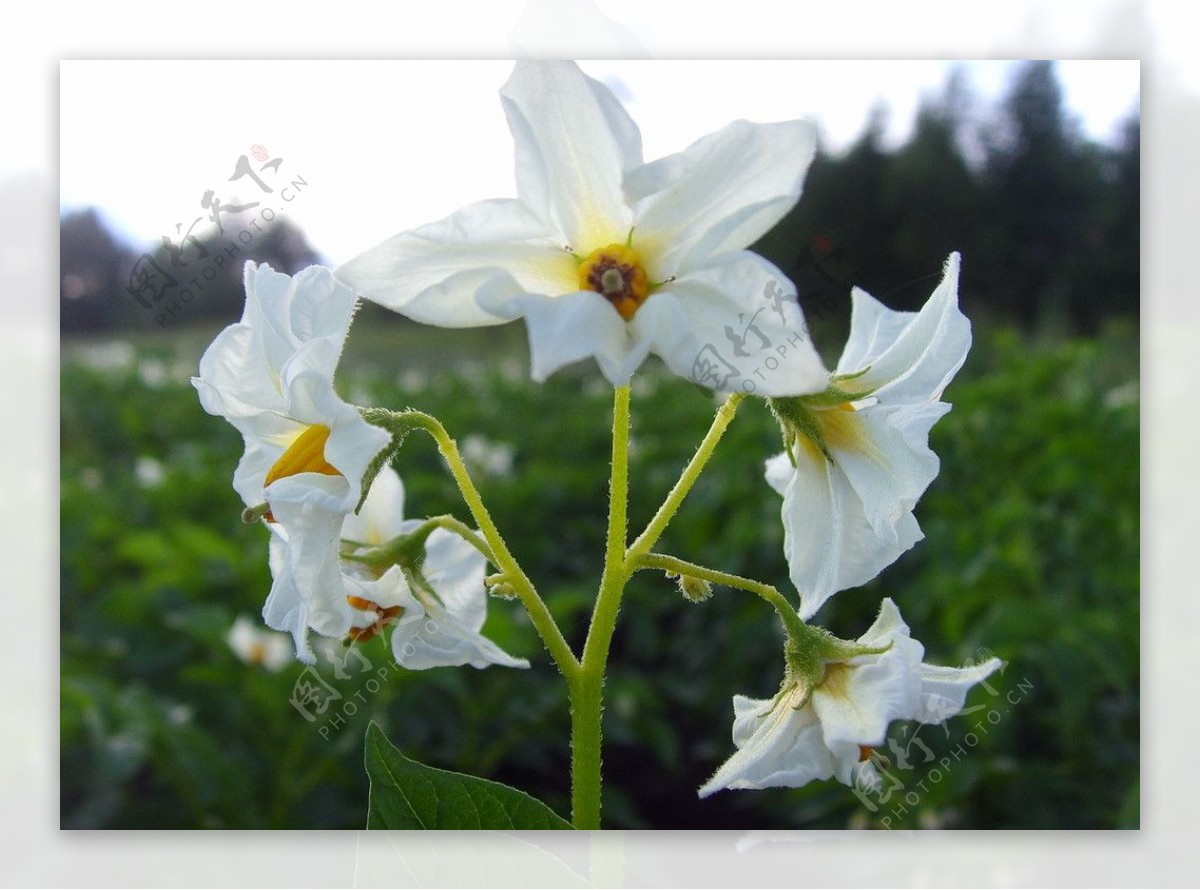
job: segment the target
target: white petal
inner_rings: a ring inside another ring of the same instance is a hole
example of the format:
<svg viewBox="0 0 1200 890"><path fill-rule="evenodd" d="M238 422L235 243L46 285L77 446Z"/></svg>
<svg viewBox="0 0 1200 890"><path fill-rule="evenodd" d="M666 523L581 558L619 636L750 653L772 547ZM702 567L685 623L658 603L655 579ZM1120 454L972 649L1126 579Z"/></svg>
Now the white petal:
<svg viewBox="0 0 1200 890"><path fill-rule="evenodd" d="M693 271L651 294L633 317L629 325L675 373L718 391L741 391L763 396L799 395L822 391L830 378L806 333L804 320L791 281L767 261L747 251L736 251Z"/></svg>
<svg viewBox="0 0 1200 890"><path fill-rule="evenodd" d="M283 341L291 351L301 343L325 337L343 341L347 336L356 301L354 291L337 281L330 270L321 266L310 266L293 276L275 272L269 265L246 263L245 282L247 294L247 316L256 309L266 329Z"/></svg>
<svg viewBox="0 0 1200 890"><path fill-rule="evenodd" d="M249 416L269 410L282 410L283 398L278 377L278 369L272 372L258 348L255 331L248 325L240 323L225 328L207 348L200 361L200 375L191 379L198 391L202 405L208 413L230 419Z"/></svg>
<svg viewBox="0 0 1200 890"><path fill-rule="evenodd" d="M529 662L525 659L514 658L478 632L462 625L455 616L436 603L423 600L424 614L419 616L414 612L403 612L392 633L392 650L398 663L409 670L421 670L434 667L470 665L482 669L492 664L515 668L529 668Z"/></svg>
<svg viewBox="0 0 1200 890"><path fill-rule="evenodd" d="M917 316L916 312L896 311L888 308L862 289L854 287L851 294L852 304L850 333L836 369L838 374L851 374L868 367L895 342L899 335Z"/></svg>
<svg viewBox="0 0 1200 890"><path fill-rule="evenodd" d="M328 636L343 636L348 632L352 615L343 593L343 582L338 563L338 542L343 514L325 509L312 499L290 500L285 498L272 503L272 513L286 532L286 542L278 552L281 557L271 590L263 610L263 618L270 628L291 633L295 640L298 659L311 664L316 659L306 637L310 628ZM273 484L273 489L296 477L290 477Z"/></svg>
<svg viewBox="0 0 1200 890"><path fill-rule="evenodd" d="M624 183L629 200L636 202L637 222L635 245L657 260L652 274L659 279L682 274L728 251L744 249L766 233L798 202L805 175L816 149L816 127L805 120L766 124L736 121L700 139L683 151L632 170Z"/></svg>
<svg viewBox="0 0 1200 890"><path fill-rule="evenodd" d="M954 253L947 260L944 278L922 309L899 332L895 319L885 324L888 336L895 334L895 341L873 357L869 371L853 383L857 386L876 389L875 396L883 403L896 404L937 400L964 362L971 343L971 325L958 306L959 255ZM887 311L881 307L872 313L878 316ZM859 299L872 300L863 293Z"/></svg>
<svg viewBox="0 0 1200 890"><path fill-rule="evenodd" d="M388 444L390 437L386 431L366 422L358 410L340 399L329 381L306 371L296 378L287 380L288 390L289 415L310 423L326 425L331 431L324 447L324 459L341 473L348 485L347 501L342 508L347 513L354 509L360 497L362 479L371 460Z"/></svg>
<svg viewBox="0 0 1200 890"><path fill-rule="evenodd" d="M380 578L364 578L343 574L344 587L348 593L375 604L382 608L400 607L406 612L413 612L420 616L424 616L424 608L414 596L401 568L393 565Z"/></svg>
<svg viewBox="0 0 1200 890"><path fill-rule="evenodd" d="M950 409L945 403L924 403L886 407L879 403L854 412L835 409L825 412L828 421L823 426L826 443L832 454L836 470L846 478L861 502L865 517L883 543L895 548L900 542L900 525L938 473L939 459L928 447L928 433L933 424Z"/></svg>
<svg viewBox="0 0 1200 890"><path fill-rule="evenodd" d="M836 592L868 582L922 537L912 514L903 514L896 523L894 544L881 539L867 520L862 502L844 474L817 452L801 446L798 450L797 466L785 488L782 512L785 534L785 551L791 579L801 597L800 616L807 620ZM777 457L773 462L777 477L782 474L782 465Z"/></svg>
<svg viewBox="0 0 1200 890"><path fill-rule="evenodd" d="M384 466L377 475L359 513L347 515L341 537L354 541L379 546L400 534L400 528L403 522L404 498L405 494L403 483L398 473L390 466Z"/></svg>
<svg viewBox="0 0 1200 890"><path fill-rule="evenodd" d="M780 495L784 495L795 471L795 470L785 451L767 460L765 467L765 476L767 481Z"/></svg>
<svg viewBox="0 0 1200 890"><path fill-rule="evenodd" d="M518 195L541 219L566 236L571 248L581 255L611 243L624 241L632 224L632 213L624 201L622 184L625 172L641 164L641 138L636 125L607 88L588 77L572 62L519 62L500 94L515 144Z"/></svg>
<svg viewBox="0 0 1200 890"><path fill-rule="evenodd" d="M779 698L772 709L772 700L756 700L741 696L734 697L735 720L733 734L738 749L698 791L702 799L721 789L755 789L784 786L799 787L813 780L826 779L833 775L833 759L822 739L821 728L810 706L797 710L794 706L794 695Z"/></svg>
<svg viewBox="0 0 1200 890"><path fill-rule="evenodd" d="M913 718L923 723L939 723L961 712L970 688L986 678L1001 666L1000 660L993 658L982 664L959 668L922 664L920 668L921 698L920 705Z"/></svg>
<svg viewBox="0 0 1200 890"><path fill-rule="evenodd" d="M279 520L279 510L288 505L294 510L304 505L332 514L337 514L340 522L355 503L349 482L345 477L312 472L303 472L277 479L263 490L264 498L271 506L271 512ZM291 537L293 531L287 524L283 523Z"/></svg>
<svg viewBox="0 0 1200 890"><path fill-rule="evenodd" d="M431 533L425 543L426 557L422 569L425 578L437 594L448 612L465 628L477 632L483 626L486 616L487 594L483 581L486 574L486 561L483 555L460 536L439 527Z"/></svg>
<svg viewBox="0 0 1200 890"><path fill-rule="evenodd" d="M341 348L348 332L356 299L354 292L336 280L328 269L314 265L291 277L274 271L270 266L247 263L245 270L245 286L247 298L243 321L254 330L259 352L272 374L277 374L304 343L330 337L336 344L336 350L325 355L327 363L316 367L324 376L332 377Z"/></svg>
<svg viewBox="0 0 1200 890"><path fill-rule="evenodd" d="M821 723L826 746L836 754L840 752L858 753L859 746L876 746L883 743L888 726L893 720L910 718L918 708L920 683L915 666L911 662L904 638L898 637L893 642L893 648L880 655L861 657L865 664L835 664L827 667L825 678L813 693L812 706ZM849 775L840 778L849 785Z"/></svg>
<svg viewBox="0 0 1200 890"><path fill-rule="evenodd" d="M513 307L524 316L528 331L533 378L540 383L563 366L591 357L595 358L606 378L615 386L625 385L647 355L651 343L635 337L635 331L603 296L591 291L582 291L558 297L526 296L513 301Z"/></svg>
<svg viewBox="0 0 1200 890"><path fill-rule="evenodd" d="M886 645L899 638L910 636L910 629L902 617L894 601L890 597L883 600L876 618L870 628L856 641L867 646L876 647ZM916 661L920 661L919 656Z"/></svg>
<svg viewBox="0 0 1200 890"><path fill-rule="evenodd" d="M251 435L244 435L245 450L234 472L233 487L248 507L259 505L266 500L264 485L266 475L283 452L282 448ZM301 432L302 426L295 424L288 424L289 428L295 433Z"/></svg>
<svg viewBox="0 0 1200 890"><path fill-rule="evenodd" d="M578 285L578 263L565 248L565 236L542 224L517 200L490 200L467 206L445 219L396 236L365 252L337 269L337 277L370 299L420 322L447 327L464 327L499 324L512 318L501 309L512 298L527 293L555 295L576 289ZM480 299L493 309L482 308Z"/></svg>

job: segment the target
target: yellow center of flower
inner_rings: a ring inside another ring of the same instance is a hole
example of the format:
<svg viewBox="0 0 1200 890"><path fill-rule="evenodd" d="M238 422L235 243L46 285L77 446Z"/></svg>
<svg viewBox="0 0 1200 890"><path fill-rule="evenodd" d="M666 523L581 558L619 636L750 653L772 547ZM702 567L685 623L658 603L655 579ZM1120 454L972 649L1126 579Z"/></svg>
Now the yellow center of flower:
<svg viewBox="0 0 1200 890"><path fill-rule="evenodd" d="M330 429L323 425L310 425L303 430L269 470L264 481L264 489L279 479L306 472L312 472L328 475L341 475L339 471L326 461L324 454L325 446L330 434Z"/></svg>
<svg viewBox="0 0 1200 890"><path fill-rule="evenodd" d="M592 290L604 296L627 322L633 316L639 307L650 293L649 281L638 252L629 246L615 243L592 252L579 266L579 286L581 290Z"/></svg>
<svg viewBox="0 0 1200 890"><path fill-rule="evenodd" d="M279 479L305 472L314 472L326 475L341 475L339 471L326 461L324 455L324 448L330 434L329 428L323 425L310 425L305 428L293 441L267 473L264 482L264 489ZM276 521L268 505L265 503L249 509L243 513L243 522L253 522L260 518L272 523Z"/></svg>

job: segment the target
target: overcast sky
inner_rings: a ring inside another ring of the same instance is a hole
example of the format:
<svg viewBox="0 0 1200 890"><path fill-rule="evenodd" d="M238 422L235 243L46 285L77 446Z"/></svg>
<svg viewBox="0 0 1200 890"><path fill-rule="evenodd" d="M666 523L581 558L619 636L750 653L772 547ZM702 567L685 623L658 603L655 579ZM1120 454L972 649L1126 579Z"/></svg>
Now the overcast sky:
<svg viewBox="0 0 1200 890"><path fill-rule="evenodd" d="M225 61L157 62L101 61L61 63L60 200L65 209L97 205L120 233L140 247L187 230L199 235L213 225L200 201L209 189L226 206L254 203L285 212L332 262L341 263L394 233L434 220L480 198L514 196L512 145L496 91L512 71L510 61L300 62ZM899 142L906 136L921 97L941 90L952 64L965 64L981 107L1004 92L1017 62L640 61L582 62L585 72L611 85L642 129L646 160L677 151L735 118L763 121L808 117L817 121L830 148L843 148L859 134L872 106L882 101L890 110L889 140ZM1137 61L1070 61L1058 65L1067 103L1088 135L1103 140L1135 106L1140 85ZM262 173L264 183L304 180L285 205L277 193L267 196L247 177L229 183L236 161L258 144L280 164Z"/></svg>

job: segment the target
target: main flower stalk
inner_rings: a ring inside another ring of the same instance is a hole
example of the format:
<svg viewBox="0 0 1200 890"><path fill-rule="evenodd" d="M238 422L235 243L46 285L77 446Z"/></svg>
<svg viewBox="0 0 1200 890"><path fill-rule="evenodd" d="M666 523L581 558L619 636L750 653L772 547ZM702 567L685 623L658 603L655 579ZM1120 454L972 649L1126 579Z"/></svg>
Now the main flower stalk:
<svg viewBox="0 0 1200 890"><path fill-rule="evenodd" d="M572 821L576 829L595 830L600 828L601 797L602 691L608 656L624 589L632 573L642 566L643 559L659 539L710 458L732 419L743 397L740 393L729 396L718 411L710 428L659 510L634 544L627 548L628 452L630 421L630 393L628 385L615 389L610 503L604 570L578 672L568 677L571 706L572 796Z"/></svg>

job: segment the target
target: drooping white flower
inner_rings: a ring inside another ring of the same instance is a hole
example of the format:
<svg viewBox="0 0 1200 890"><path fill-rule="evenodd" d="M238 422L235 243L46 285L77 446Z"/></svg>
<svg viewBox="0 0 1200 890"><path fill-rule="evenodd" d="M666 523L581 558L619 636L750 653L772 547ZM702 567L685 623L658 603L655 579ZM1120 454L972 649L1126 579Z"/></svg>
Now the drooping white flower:
<svg viewBox="0 0 1200 890"><path fill-rule="evenodd" d="M519 62L500 94L515 144L518 199L490 200L467 206L446 219L391 238L338 269L337 274L367 297L421 322L450 327L493 325L524 317L528 329L534 378L541 381L562 366L594 356L610 383L623 386L652 351L676 373L719 391L745 390L764 395L789 395L823 390L829 378L806 336L794 288L783 272L745 248L767 232L796 203L815 148L815 127L804 120L765 124L736 121L674 155L643 164L639 128L607 88L584 75L573 62Z"/></svg>
<svg viewBox="0 0 1200 890"><path fill-rule="evenodd" d="M998 658L964 669L923 664L924 647L912 637L893 601L885 598L875 623L856 643L867 648L891 647L882 653L859 655L825 664L819 679L811 686L789 669L788 681L773 699L758 700L739 695L734 697L733 741L738 749L699 791L701 798L723 789L757 789L782 786L800 787L811 781L834 778L847 785L853 784L856 770L866 763L873 748L883 745L889 723L900 719L938 725L962 710L968 690L1001 666Z"/></svg>
<svg viewBox="0 0 1200 890"><path fill-rule="evenodd" d="M294 647L289 637L285 634L259 628L247 615L240 615L235 621L226 635L226 642L241 661L253 665L260 665L273 672L277 672L294 661Z"/></svg>
<svg viewBox="0 0 1200 890"><path fill-rule="evenodd" d="M408 669L419 670L433 667L470 665L480 669L492 664L516 668L529 668L529 661L511 656L480 633L486 618L487 596L484 581L487 566L484 556L460 536L438 527L425 539L423 553L416 565L409 567L393 566L376 579L352 562L344 563L344 583L349 602L359 613L349 636L360 640L390 630L392 651L397 662ZM378 547L397 537L414 533L423 523L421 519L403 519L404 489L400 477L389 467L384 467L376 478L359 514L347 516L341 534L346 541Z"/></svg>
<svg viewBox="0 0 1200 890"><path fill-rule="evenodd" d="M868 582L923 537L912 510L939 470L939 459L928 447L929 430L951 407L940 400L943 390L964 363L971 341L970 323L958 308L959 255L950 255L943 279L919 313L891 311L861 289L854 289L850 335L828 391L820 396L776 401L774 409L794 438L791 457L785 452L766 462L766 480L783 496L782 515L785 531L785 549L792 581L801 594L800 616L807 619L835 592Z"/></svg>
<svg viewBox="0 0 1200 890"><path fill-rule="evenodd" d="M356 507L368 462L388 443L388 433L365 422L358 410L337 396L332 380L355 306L356 295L322 267L309 267L293 277L274 272L268 265L245 264L246 305L242 320L222 331L200 359L200 376L193 379L205 411L224 417L242 433L246 448L233 477L234 487L247 505L273 525L277 571L263 612L267 626L293 634L299 659L310 663L315 659L306 639L309 629L334 636L346 634L353 614L342 597L338 557L338 535L344 516Z"/></svg>

